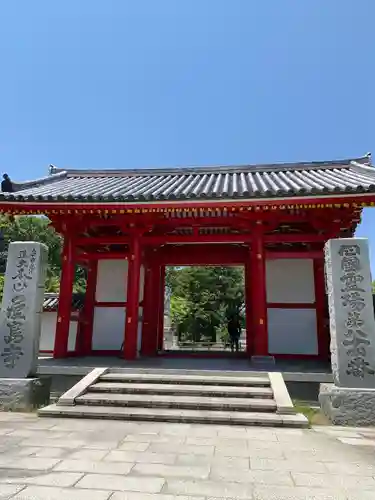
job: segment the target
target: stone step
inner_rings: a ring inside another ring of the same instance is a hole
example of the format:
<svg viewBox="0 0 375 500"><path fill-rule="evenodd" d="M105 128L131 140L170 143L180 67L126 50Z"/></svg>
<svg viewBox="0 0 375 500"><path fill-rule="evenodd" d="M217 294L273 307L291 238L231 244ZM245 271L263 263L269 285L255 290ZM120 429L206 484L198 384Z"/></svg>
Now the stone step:
<svg viewBox="0 0 375 500"><path fill-rule="evenodd" d="M156 384L171 384L175 385L179 384L188 385L232 386L251 387L270 387L270 381L268 376L240 376L221 376L210 373L209 375L181 375L146 373L123 373L111 372L102 375L100 379L104 381L141 383Z"/></svg>
<svg viewBox="0 0 375 500"><path fill-rule="evenodd" d="M229 397L242 398L260 398L273 399L273 394L272 389L268 387L246 387L224 386L197 385L163 384L151 383L153 384L139 383L103 382L100 381L88 387L88 392L104 392L130 394L159 394L181 396L179 395L200 396Z"/></svg>
<svg viewBox="0 0 375 500"><path fill-rule="evenodd" d="M249 412L253 411L262 412L275 412L277 408L274 400L270 399L244 398L203 397L162 395L158 394L154 395L128 394L100 393L90 392L75 399L76 404L112 406L137 407L148 408L168 408L193 409L205 409L223 411L242 411Z"/></svg>
<svg viewBox="0 0 375 500"><path fill-rule="evenodd" d="M237 425L283 426L294 427L308 427L308 420L302 414L290 415L280 415L275 413L218 411L200 410L164 409L156 408L140 408L76 405L78 406L59 406L54 404L38 410L39 416L54 417L89 418L112 419L143 421L175 422L194 423Z"/></svg>

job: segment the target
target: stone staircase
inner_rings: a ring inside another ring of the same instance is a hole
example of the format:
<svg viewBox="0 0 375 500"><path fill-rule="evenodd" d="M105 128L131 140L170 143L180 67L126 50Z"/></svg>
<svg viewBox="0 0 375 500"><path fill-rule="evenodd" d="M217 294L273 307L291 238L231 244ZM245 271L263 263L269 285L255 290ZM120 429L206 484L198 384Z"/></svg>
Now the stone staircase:
<svg viewBox="0 0 375 500"><path fill-rule="evenodd" d="M54 404L39 410L39 416L48 416L153 421L246 425L306 427L309 421L303 416L295 412L283 379L281 373L251 372L239 375L235 371L223 375L213 371L194 373L170 373L166 370L162 371L150 371L138 373L125 370L112 370L97 367L67 392Z"/></svg>

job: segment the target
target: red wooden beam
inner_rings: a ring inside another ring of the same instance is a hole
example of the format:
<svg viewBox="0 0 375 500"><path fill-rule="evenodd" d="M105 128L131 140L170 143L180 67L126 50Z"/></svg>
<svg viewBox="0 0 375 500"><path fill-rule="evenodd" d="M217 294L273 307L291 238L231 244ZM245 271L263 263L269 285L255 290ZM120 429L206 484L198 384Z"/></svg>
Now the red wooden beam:
<svg viewBox="0 0 375 500"><path fill-rule="evenodd" d="M328 239L327 235L321 234L312 234L294 233L290 234L274 233L276 234L264 235L264 239L265 243L298 243L302 242L306 243L311 242L324 242Z"/></svg>
<svg viewBox="0 0 375 500"><path fill-rule="evenodd" d="M113 260L120 259L126 259L129 254L128 250L123 252L93 252L82 254L77 254L77 259L80 260L90 260L115 259Z"/></svg>
<svg viewBox="0 0 375 500"><path fill-rule="evenodd" d="M243 265L247 257L247 248L243 246L216 244L214 245L205 244L199 245L166 246L159 249L159 255L160 263L164 265Z"/></svg>
<svg viewBox="0 0 375 500"><path fill-rule="evenodd" d="M321 257L322 251L317 250L295 251L277 251L268 250L266 253L266 258L270 260L273 259L313 259Z"/></svg>
<svg viewBox="0 0 375 500"><path fill-rule="evenodd" d="M116 211L134 210L136 214L146 209L148 214L154 210L157 214L160 209L174 209L178 208L191 209L224 208L230 211L232 207L241 208L245 211L248 207L256 212L257 207L267 207L268 211L276 210L280 207L285 210L292 209L337 208L339 204L345 204L344 208L359 208L375 205L375 193L360 193L349 195L336 195L296 197L286 198L285 197L244 200L224 200L176 201L144 202L69 202L65 201L41 202L4 201L0 202L0 210L6 211L12 209L25 211L29 210L33 212L51 210L53 215L59 215L59 211L73 215L75 210L83 214L93 215L107 211L108 215L116 215ZM322 207L315 207L322 204Z"/></svg>

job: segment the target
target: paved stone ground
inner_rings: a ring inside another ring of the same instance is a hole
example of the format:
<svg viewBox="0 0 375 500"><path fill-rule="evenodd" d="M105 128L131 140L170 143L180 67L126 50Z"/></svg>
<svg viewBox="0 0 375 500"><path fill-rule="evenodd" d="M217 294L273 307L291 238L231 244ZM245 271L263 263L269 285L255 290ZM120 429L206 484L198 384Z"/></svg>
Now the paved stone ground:
<svg viewBox="0 0 375 500"><path fill-rule="evenodd" d="M137 423L97 420L43 419L27 414L0 413L0 499L31 500L215 500L223 499L270 500L362 500L375 499L375 430L344 429L331 427L308 430L278 429L151 423Z"/></svg>

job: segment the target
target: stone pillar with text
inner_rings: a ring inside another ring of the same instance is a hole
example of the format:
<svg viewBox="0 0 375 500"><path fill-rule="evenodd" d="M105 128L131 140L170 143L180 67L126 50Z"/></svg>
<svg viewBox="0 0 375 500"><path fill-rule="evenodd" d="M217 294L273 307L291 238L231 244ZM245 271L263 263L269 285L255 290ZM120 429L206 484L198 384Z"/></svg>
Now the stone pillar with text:
<svg viewBox="0 0 375 500"><path fill-rule="evenodd" d="M46 382L32 377L36 376L41 328L41 317L43 305L45 275L47 263L48 249L44 244L33 242L13 242L9 244L2 304L0 314L0 399L5 410L8 404L9 409L27 408L38 402L30 400L42 392Z"/></svg>
<svg viewBox="0 0 375 500"><path fill-rule="evenodd" d="M323 412L335 425L375 425L375 324L368 240L364 238L330 239L325 246L325 260L326 282L329 306L331 346L331 357L333 384L321 384L319 398Z"/></svg>

